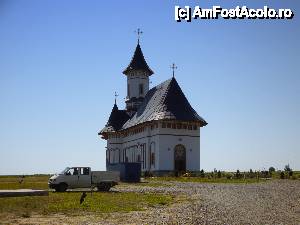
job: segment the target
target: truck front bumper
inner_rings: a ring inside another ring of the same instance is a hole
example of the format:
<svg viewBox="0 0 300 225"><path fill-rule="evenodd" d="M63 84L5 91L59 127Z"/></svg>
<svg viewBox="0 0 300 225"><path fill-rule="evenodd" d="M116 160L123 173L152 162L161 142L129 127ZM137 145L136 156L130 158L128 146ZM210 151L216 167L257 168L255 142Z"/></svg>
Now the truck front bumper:
<svg viewBox="0 0 300 225"><path fill-rule="evenodd" d="M49 188L52 189L56 189L58 186L58 184L48 183Z"/></svg>

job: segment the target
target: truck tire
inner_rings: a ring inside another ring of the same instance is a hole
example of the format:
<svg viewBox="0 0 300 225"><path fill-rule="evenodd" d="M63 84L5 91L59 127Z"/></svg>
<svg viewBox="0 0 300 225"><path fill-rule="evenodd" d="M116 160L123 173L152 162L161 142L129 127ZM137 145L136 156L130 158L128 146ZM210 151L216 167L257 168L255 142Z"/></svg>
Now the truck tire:
<svg viewBox="0 0 300 225"><path fill-rule="evenodd" d="M65 183L60 183L56 189L55 187L56 192L65 192L67 189L67 184Z"/></svg>
<svg viewBox="0 0 300 225"><path fill-rule="evenodd" d="M111 186L111 184L109 183L101 183L97 185L98 191L107 192L110 190Z"/></svg>

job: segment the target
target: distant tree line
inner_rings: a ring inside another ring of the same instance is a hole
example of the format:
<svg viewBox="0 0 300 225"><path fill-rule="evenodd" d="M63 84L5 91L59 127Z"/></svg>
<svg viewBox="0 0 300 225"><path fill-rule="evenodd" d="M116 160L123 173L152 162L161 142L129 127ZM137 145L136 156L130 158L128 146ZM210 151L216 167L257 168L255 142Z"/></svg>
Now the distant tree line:
<svg viewBox="0 0 300 225"><path fill-rule="evenodd" d="M222 178L231 179L261 179L259 178L266 179L276 178L285 179L300 179L300 173L298 172L296 177L293 171L290 167L288 163L281 172L281 170L276 170L272 165L268 170L254 171L251 168L249 171L245 171L241 172L238 168L235 172L228 172L215 169L214 170L210 172L206 172L202 169L198 172L191 172L183 173L182 176L193 177L198 177L212 179Z"/></svg>

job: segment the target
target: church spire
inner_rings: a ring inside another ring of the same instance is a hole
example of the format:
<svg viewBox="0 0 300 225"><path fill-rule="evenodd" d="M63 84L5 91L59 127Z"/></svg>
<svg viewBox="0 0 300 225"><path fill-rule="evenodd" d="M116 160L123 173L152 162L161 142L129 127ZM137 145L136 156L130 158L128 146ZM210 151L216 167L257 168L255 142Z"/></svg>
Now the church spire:
<svg viewBox="0 0 300 225"><path fill-rule="evenodd" d="M153 72L148 65L144 57L140 44L140 36L143 32L139 29L137 29L138 42L133 56L127 68L123 72L127 77L127 94L125 102L126 102L126 109L130 116L131 115L138 110L144 99L146 95L149 90L149 78L153 73Z"/></svg>
<svg viewBox="0 0 300 225"><path fill-rule="evenodd" d="M136 71L146 72L147 76L151 76L154 73L150 68L147 63L145 59L142 51L140 46L139 39L140 41L140 36L143 32L138 28L136 32L138 36L138 42L133 56L130 63L127 67L123 72L124 73L122 74L129 75L131 72Z"/></svg>

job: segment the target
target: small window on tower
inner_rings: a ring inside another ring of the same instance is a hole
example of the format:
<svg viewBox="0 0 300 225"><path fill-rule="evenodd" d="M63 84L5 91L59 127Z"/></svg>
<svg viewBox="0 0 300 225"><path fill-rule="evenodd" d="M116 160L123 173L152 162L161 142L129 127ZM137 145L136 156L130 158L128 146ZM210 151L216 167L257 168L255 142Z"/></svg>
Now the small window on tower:
<svg viewBox="0 0 300 225"><path fill-rule="evenodd" d="M139 94L142 95L144 94L144 89L143 84L139 84Z"/></svg>
<svg viewBox="0 0 300 225"><path fill-rule="evenodd" d="M127 92L127 97L130 98L130 85L128 83Z"/></svg>

